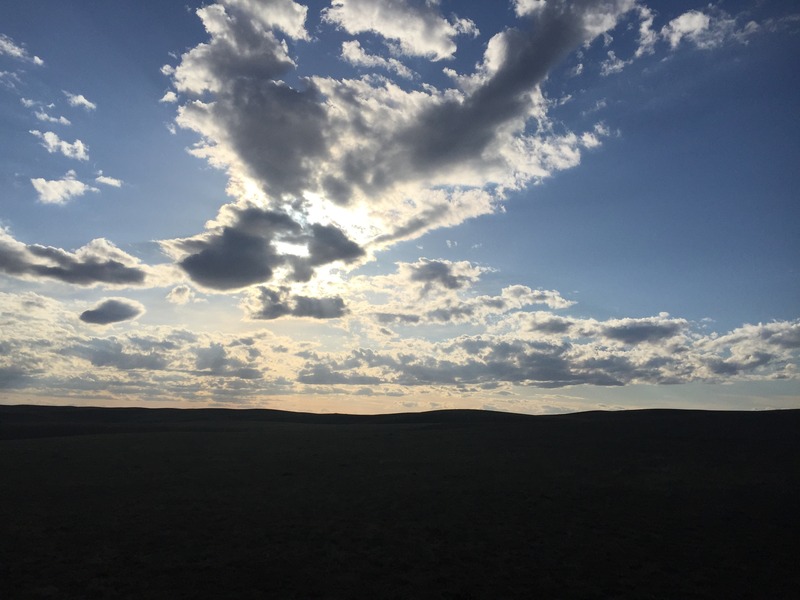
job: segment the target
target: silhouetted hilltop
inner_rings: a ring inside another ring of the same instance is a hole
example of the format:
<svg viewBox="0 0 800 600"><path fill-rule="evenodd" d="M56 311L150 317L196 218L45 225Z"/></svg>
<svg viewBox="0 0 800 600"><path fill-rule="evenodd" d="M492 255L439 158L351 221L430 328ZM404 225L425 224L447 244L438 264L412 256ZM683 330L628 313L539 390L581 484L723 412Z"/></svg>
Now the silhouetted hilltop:
<svg viewBox="0 0 800 600"><path fill-rule="evenodd" d="M114 408L28 405L0 405L0 439L8 439L154 430L227 430L252 427L264 423L286 423L316 425L379 425L402 424L456 425L507 424L550 425L570 423L574 427L596 427L616 429L631 434L662 430L689 435L719 435L720 431L731 435L745 427L754 435L774 435L774 428L800 427L800 410L764 411L718 411L655 409L616 411L592 411L554 415L531 415L493 411L464 409L372 415L306 413L266 409L189 408L185 409L125 407Z"/></svg>
<svg viewBox="0 0 800 600"><path fill-rule="evenodd" d="M372 416L304 414L269 410L93 408L0 405L0 598L300 598L791 598L800 587L800 572L796 567L800 494L800 411L732 412L654 410L535 416L464 410Z"/></svg>

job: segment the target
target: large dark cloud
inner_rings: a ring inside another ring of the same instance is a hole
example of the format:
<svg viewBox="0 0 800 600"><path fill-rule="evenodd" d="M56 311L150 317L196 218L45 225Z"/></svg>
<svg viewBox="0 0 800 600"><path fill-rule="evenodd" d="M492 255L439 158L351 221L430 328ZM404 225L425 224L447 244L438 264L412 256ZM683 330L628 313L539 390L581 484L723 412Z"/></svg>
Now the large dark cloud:
<svg viewBox="0 0 800 600"><path fill-rule="evenodd" d="M229 205L224 207L220 217L225 223L203 234L190 238L161 242L164 246L175 254L184 255L177 263L196 283L211 289L222 290L237 289L272 280L276 268L288 264L291 268L290 278L300 282L310 280L316 267L336 261L352 262L364 255L364 250L333 225L312 224L304 228L286 213L252 206ZM280 241L307 247L308 256L280 253L275 244Z"/></svg>
<svg viewBox="0 0 800 600"><path fill-rule="evenodd" d="M178 90L202 97L207 90L215 93L214 103L190 102L181 108L178 122L183 126L197 131L205 137L213 137L234 151L248 174L260 181L268 193L277 197L285 195L300 196L305 188L315 162L327 153L327 146L324 135L327 117L318 92L312 83L307 82L303 91L290 87L280 80L294 65L281 41L259 24L250 9L243 7L213 5L197 11L212 37L209 43L199 45L182 56L181 63L175 71L174 81ZM208 125L212 122L215 135L209 136Z"/></svg>
<svg viewBox="0 0 800 600"><path fill-rule="evenodd" d="M397 133L393 143L385 145L388 154L377 159L387 165L399 161L412 173L425 173L480 159L486 149L495 139L503 125L516 120L524 123L531 109L529 94L570 51L591 40L604 30L599 24L607 16L609 25L614 24L616 15L632 7L632 2L625 0L599 0L550 1L534 12L526 30L508 29L500 35L505 55L501 65L476 89L464 99L450 99L432 106L411 125ZM404 173L395 163L395 169L386 169L387 177L394 178Z"/></svg>
<svg viewBox="0 0 800 600"><path fill-rule="evenodd" d="M66 283L84 286L99 284L120 286L133 285L142 285L146 278L146 272L138 266L138 261L107 241L102 239L94 240L87 245L73 253L57 248L35 244L27 245L12 238L10 234L0 230L0 272L15 276L54 279Z"/></svg>
<svg viewBox="0 0 800 600"><path fill-rule="evenodd" d="M232 227L224 227L220 233L192 241L185 246L197 251L185 258L178 263L195 282L212 289L223 290L235 289L270 280L275 267L283 263L284 259L276 253L268 238L246 234Z"/></svg>
<svg viewBox="0 0 800 600"><path fill-rule="evenodd" d="M94 308L83 312L79 318L86 323L104 325L133 319L139 316L143 313L143 309L141 305L124 299L109 299L102 302Z"/></svg>

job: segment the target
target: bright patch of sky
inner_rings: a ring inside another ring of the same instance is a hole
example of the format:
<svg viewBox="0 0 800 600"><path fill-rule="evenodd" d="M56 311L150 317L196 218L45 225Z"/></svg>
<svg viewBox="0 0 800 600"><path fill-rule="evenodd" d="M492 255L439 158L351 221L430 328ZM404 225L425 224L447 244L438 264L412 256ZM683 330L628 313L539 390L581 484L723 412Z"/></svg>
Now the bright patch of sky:
<svg viewBox="0 0 800 600"><path fill-rule="evenodd" d="M5 9L0 31L0 309L0 401L117 405L252 406L338 412L381 412L468 407L536 413L623 407L778 408L799 407L800 310L798 174L800 88L793 75L800 44L800 12L783 3L512 0L506 3L445 0L219 0L209 3L81 3L35 0Z"/></svg>

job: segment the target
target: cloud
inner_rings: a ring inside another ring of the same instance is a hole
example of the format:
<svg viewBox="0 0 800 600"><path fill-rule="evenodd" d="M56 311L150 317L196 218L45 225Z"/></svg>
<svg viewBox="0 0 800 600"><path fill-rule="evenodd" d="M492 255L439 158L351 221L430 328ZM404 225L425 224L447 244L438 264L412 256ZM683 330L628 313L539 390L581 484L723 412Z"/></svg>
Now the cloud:
<svg viewBox="0 0 800 600"><path fill-rule="evenodd" d="M414 263L398 263L397 273L367 278L359 277L351 278L347 285L352 298L349 304L352 314L358 317L369 317L380 326L424 327L430 325L467 325L478 328L486 327L502 316L537 305L542 305L552 309L565 309L575 304L553 290L536 290L520 285L507 286L501 290L499 295L479 295L473 290L480 277L492 269L474 265L466 261L455 262L422 258Z"/></svg>
<svg viewBox="0 0 800 600"><path fill-rule="evenodd" d="M97 367L122 371L156 371L166 369L169 363L163 353L153 351L147 352L141 352L129 347L129 345L114 338L91 338L89 340L66 347L63 351L70 355L79 357L90 362L93 367Z"/></svg>
<svg viewBox="0 0 800 600"><path fill-rule="evenodd" d="M106 325L123 321L134 319L142 315L145 311L143 306L137 302L122 298L111 298L103 301L94 308L83 312L79 317L81 321L91 324Z"/></svg>
<svg viewBox="0 0 800 600"><path fill-rule="evenodd" d="M7 230L0 228L0 272L13 276L34 279L53 279L66 283L82 286L90 286L101 284L116 286L142 285L145 281L146 272L137 259L125 253L105 239L96 239L74 252L70 252L57 248L35 244L27 245L15 240Z"/></svg>
<svg viewBox="0 0 800 600"><path fill-rule="evenodd" d="M756 33L761 29L757 23L749 20L742 28L738 27L739 16L732 16L723 10L710 5L708 9L709 13L695 10L688 11L671 20L661 30L661 37L669 43L671 49L675 49L682 44L687 43L704 50L710 50L721 46L731 41L745 43L750 36Z"/></svg>
<svg viewBox="0 0 800 600"><path fill-rule="evenodd" d="M342 43L341 55L344 60L354 66L371 67L383 69L394 72L401 77L408 79L413 79L416 74L395 58L385 58L380 56L369 54L363 49L358 40L350 40Z"/></svg>
<svg viewBox="0 0 800 600"><path fill-rule="evenodd" d="M704 336L691 331L686 321L662 315L626 323L620 335L620 321L597 321L563 318L540 311L532 322L537 328L526 329L518 326L527 320L527 313L515 313L503 318L510 322L492 333L456 337L436 343L410 338L394 341L385 340L380 351L362 347L347 351L324 354L313 353L306 356L306 366L298 373L302 381L319 385L341 385L363 383L369 378L369 385L432 386L474 386L506 384L552 388L579 385L675 384L679 383L796 378L797 349L800 345L800 324L796 321L742 327L724 336ZM621 342L608 346L607 341Z"/></svg>
<svg viewBox="0 0 800 600"><path fill-rule="evenodd" d="M0 390L8 390L12 389L23 388L30 383L31 379L30 375L25 369L18 367L6 367L0 366Z"/></svg>
<svg viewBox="0 0 800 600"><path fill-rule="evenodd" d="M472 21L465 19L454 19L450 21L442 17L436 9L438 3L413 3L406 0L333 0L330 8L323 10L323 19L340 27L351 34L373 32L392 42L397 42L396 51L406 55L426 57L435 61L452 58L456 50L456 45L453 39L459 35L468 34L477 35L477 29Z"/></svg>
<svg viewBox="0 0 800 600"><path fill-rule="evenodd" d="M491 39L482 62L472 75L453 74L461 89L425 87L405 90L387 77L365 76L359 79L337 79L314 76L300 78L295 88L286 82L296 66L277 27L268 27L250 2L212 4L197 11L209 38L183 54L178 65L163 70L182 99L175 123L200 135L191 153L228 172L228 192L239 206L250 204L292 216L306 240L292 241L288 232L258 239L231 225L193 237L194 248L185 240L164 242L194 281L217 290L233 289L282 277L285 282L310 281L322 261L317 250L334 234L351 241L350 252L338 256L343 265L356 265L387 246L497 210L507 192L579 164L582 151L600 145L604 130L556 133L547 114L549 105L539 87L550 69L571 50L611 28L633 3L622 0L600 3L554 4L525 20L523 30L507 29ZM362 8L385 38L390 36L388 16L400 11L409 23L430 23L433 31L450 31L438 41L437 58L451 52L452 37L469 26L442 19L433 3L379 2ZM368 26L358 14L359 2L340 2L326 11L327 22L355 30ZM365 68L384 69L394 60L366 54L359 42L350 40L343 47L346 56ZM214 280L224 262L241 259L243 251L255 261L251 272L232 262L230 282ZM404 34L407 44L424 53L415 33ZM306 257L291 250L298 244L311 253ZM403 32L414 31L403 21Z"/></svg>
<svg viewBox="0 0 800 600"><path fill-rule="evenodd" d="M608 59L601 63L601 76L607 76L621 72L625 67L632 63L631 59L626 61L618 58L613 50L607 52Z"/></svg>
<svg viewBox="0 0 800 600"><path fill-rule="evenodd" d="M176 103L178 100L178 98L174 91L167 91L164 95L158 102L165 103Z"/></svg>
<svg viewBox="0 0 800 600"><path fill-rule="evenodd" d="M64 90L63 92L66 97L70 106L75 107L81 107L88 111L96 110L97 106L96 104L90 101L81 94L73 94L69 92Z"/></svg>
<svg viewBox="0 0 800 600"><path fill-rule="evenodd" d="M46 180L42 178L35 178L31 179L31 183L38 194L38 201L45 204L56 204L61 205L66 204L72 197L79 197L83 195L87 192L99 192L99 190L76 179L76 172L70 169L62 179L56 180Z"/></svg>
<svg viewBox="0 0 800 600"><path fill-rule="evenodd" d="M295 281L308 281L317 267L339 261L350 264L364 255L364 250L333 225L310 224L304 227L285 213L261 208L248 204L223 206L217 221L210 223L208 232L190 238L162 241L162 246L178 263L194 282L208 288L220 291L238 289L272 280L277 269L284 267L283 278ZM298 254L280 253L277 246L280 242L297 248Z"/></svg>
<svg viewBox="0 0 800 600"><path fill-rule="evenodd" d="M100 171L95 179L96 182L105 185L113 187L120 188L123 184L122 180L115 178L103 175L102 171Z"/></svg>
<svg viewBox="0 0 800 600"><path fill-rule="evenodd" d="M56 118L49 115L43 111L36 111L35 115L38 120L50 123L65 125L66 126L71 125L71 121L64 116L60 116Z"/></svg>
<svg viewBox="0 0 800 600"><path fill-rule="evenodd" d="M216 290L227 290L241 288L271 280L274 270L285 263L285 259L277 253L274 242L284 236L292 237L300 233L300 226L287 214L275 211L263 210L253 206L242 207L230 205L222 209L217 222L212 224L208 232L195 237L162 242L162 247L178 260L179 265L193 281L205 287Z"/></svg>
<svg viewBox="0 0 800 600"><path fill-rule="evenodd" d="M317 319L331 319L344 317L348 312L342 297L330 297L316 298L299 295L292 295L287 287L274 290L261 286L251 291L243 306L249 318L256 320L271 320L283 317L305 317Z"/></svg>
<svg viewBox="0 0 800 600"><path fill-rule="evenodd" d="M409 265L411 282L423 282L423 294L427 294L433 287L438 285L450 290L454 290L462 288L475 280L475 272L469 273L457 273L458 267L463 265L446 261L439 261L422 258L417 263Z"/></svg>
<svg viewBox="0 0 800 600"><path fill-rule="evenodd" d="M0 55L4 55L40 66L44 64L43 60L37 56L31 56L23 46L16 43L7 35L0 33Z"/></svg>
<svg viewBox="0 0 800 600"><path fill-rule="evenodd" d="M180 285L172 289L167 295L167 300L171 303L181 305L196 301L196 295L194 291L190 286L184 285Z"/></svg>
<svg viewBox="0 0 800 600"><path fill-rule="evenodd" d="M224 5L241 9L257 19L262 26L268 29L275 28L285 33L294 39L299 40L309 39L305 28L305 24L308 8L291 0L221 0Z"/></svg>
<svg viewBox="0 0 800 600"><path fill-rule="evenodd" d="M37 130L30 130L30 133L42 140L42 146L50 153L60 153L66 157L84 161L89 159L87 146L79 139L71 143L61 140L55 132L41 132Z"/></svg>
<svg viewBox="0 0 800 600"><path fill-rule="evenodd" d="M602 335L612 340L617 340L627 344L656 343L675 336L683 330L687 324L683 321L668 320L664 317L660 319L635 319L631 318L613 321L603 327Z"/></svg>
<svg viewBox="0 0 800 600"><path fill-rule="evenodd" d="M635 52L635 58L654 53L654 47L658 40L658 32L653 29L653 25L655 16L651 9L639 4L638 9L640 19L638 43L638 46Z"/></svg>

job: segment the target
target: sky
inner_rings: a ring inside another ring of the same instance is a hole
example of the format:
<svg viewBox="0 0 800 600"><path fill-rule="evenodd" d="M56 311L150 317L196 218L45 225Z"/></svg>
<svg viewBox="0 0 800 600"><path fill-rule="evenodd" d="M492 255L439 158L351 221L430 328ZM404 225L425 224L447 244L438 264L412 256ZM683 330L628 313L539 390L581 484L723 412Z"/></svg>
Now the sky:
<svg viewBox="0 0 800 600"><path fill-rule="evenodd" d="M536 414L618 408L800 409L800 202L800 86L795 71L800 48L800 9L791 1L497 0L220 0L209 2L29 0L3 7L0 35L0 403L263 408L318 412L383 413L452 408L477 408Z"/></svg>

